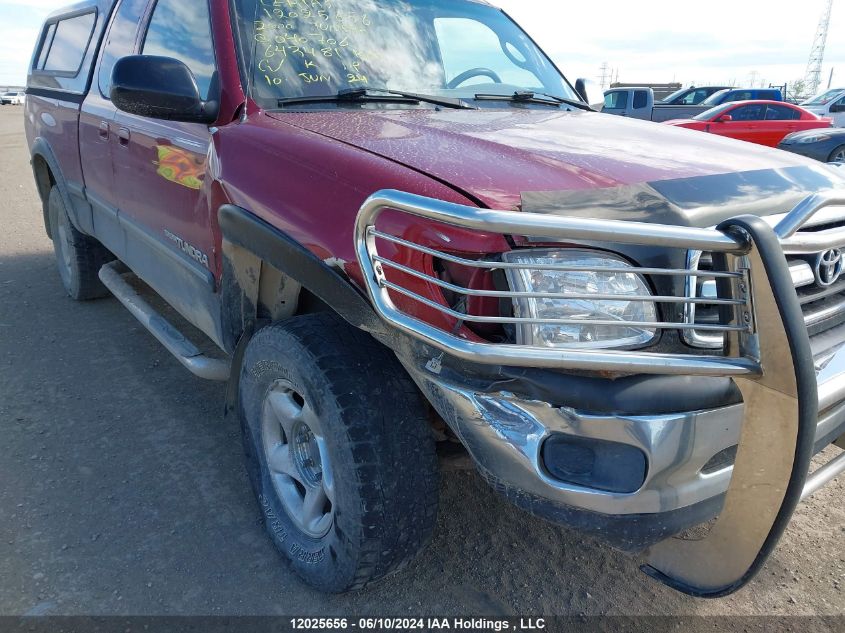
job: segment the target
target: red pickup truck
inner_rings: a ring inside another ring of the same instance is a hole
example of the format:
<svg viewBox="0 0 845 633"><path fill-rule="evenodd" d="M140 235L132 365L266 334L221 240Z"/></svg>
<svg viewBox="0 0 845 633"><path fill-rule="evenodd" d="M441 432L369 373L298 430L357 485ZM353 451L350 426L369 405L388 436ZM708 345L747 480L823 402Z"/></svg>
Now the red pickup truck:
<svg viewBox="0 0 845 633"><path fill-rule="evenodd" d="M27 77L26 129L47 232L54 242L59 272L70 297L82 300L114 294L184 366L200 377L227 382L227 409L241 421L250 477L271 538L299 575L321 590L338 592L364 586L406 565L433 533L438 505L438 446L462 444L495 489L537 516L594 532L621 549L646 551L648 574L692 595L725 596L750 580L776 545L799 501L845 470L842 455L810 474L810 458L845 434L844 170L787 153L595 113L545 54L504 12L478 0L85 0L46 19ZM683 533L718 516L705 533L684 539ZM166 315L174 310L194 328L178 329ZM197 329L205 341L185 337Z"/></svg>

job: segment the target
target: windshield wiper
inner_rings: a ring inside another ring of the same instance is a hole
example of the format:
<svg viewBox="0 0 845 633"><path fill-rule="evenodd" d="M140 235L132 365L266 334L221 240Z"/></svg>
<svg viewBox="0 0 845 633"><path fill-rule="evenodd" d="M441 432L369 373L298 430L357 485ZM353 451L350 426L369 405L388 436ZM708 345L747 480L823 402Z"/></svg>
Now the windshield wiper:
<svg viewBox="0 0 845 633"><path fill-rule="evenodd" d="M562 105L567 105L581 109L590 111L594 111L589 105L575 100L567 99L544 93L536 93L532 91L516 91L512 95L490 94L475 94L475 100L499 100L515 102L531 103L547 105L558 107Z"/></svg>
<svg viewBox="0 0 845 633"><path fill-rule="evenodd" d="M315 103L334 103L366 101L372 102L417 104L421 102L428 103L444 107L460 109L475 109L474 107L460 99L377 88L355 88L343 90L333 95L326 95L286 98L277 100L279 107Z"/></svg>

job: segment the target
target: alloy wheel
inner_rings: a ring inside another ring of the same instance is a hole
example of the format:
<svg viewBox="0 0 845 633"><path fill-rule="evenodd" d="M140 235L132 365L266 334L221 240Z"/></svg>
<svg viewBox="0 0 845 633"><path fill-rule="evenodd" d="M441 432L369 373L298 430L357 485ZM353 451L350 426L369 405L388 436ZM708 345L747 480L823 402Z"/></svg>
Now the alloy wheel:
<svg viewBox="0 0 845 633"><path fill-rule="evenodd" d="M332 526L334 514L334 484L331 465L320 421L311 405L293 387L288 381L280 380L273 384L265 397L262 410L262 444L274 489L286 512L301 531L312 538L321 538L326 535Z"/></svg>

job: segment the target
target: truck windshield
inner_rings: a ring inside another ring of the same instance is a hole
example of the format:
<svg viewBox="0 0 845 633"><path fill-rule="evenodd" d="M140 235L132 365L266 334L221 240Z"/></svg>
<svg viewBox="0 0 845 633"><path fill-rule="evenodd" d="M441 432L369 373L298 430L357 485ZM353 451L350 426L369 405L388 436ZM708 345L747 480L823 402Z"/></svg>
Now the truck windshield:
<svg viewBox="0 0 845 633"><path fill-rule="evenodd" d="M724 98L731 90L726 89L717 92L712 95L703 101L702 101L700 105L705 106L712 106L719 105Z"/></svg>
<svg viewBox="0 0 845 633"><path fill-rule="evenodd" d="M355 89L390 90L474 100L476 94L512 96L518 92L531 92L569 100L580 99L549 59L507 15L492 7L472 0L235 0L243 61L252 96L264 107L275 108L280 101L308 97L327 97Z"/></svg>
<svg viewBox="0 0 845 633"><path fill-rule="evenodd" d="M845 93L845 90L839 89L834 90L830 90L803 102L801 105L808 105L813 106L826 105L838 97Z"/></svg>
<svg viewBox="0 0 845 633"><path fill-rule="evenodd" d="M660 100L659 103L664 104L669 104L687 93L692 89L689 88L683 88L679 90Z"/></svg>

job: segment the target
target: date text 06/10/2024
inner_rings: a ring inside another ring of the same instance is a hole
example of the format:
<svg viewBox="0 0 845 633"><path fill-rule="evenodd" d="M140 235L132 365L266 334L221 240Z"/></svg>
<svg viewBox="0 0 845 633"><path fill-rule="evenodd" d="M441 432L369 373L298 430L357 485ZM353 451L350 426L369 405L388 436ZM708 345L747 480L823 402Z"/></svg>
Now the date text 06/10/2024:
<svg viewBox="0 0 845 633"><path fill-rule="evenodd" d="M361 618L357 620L351 620L347 618L291 618L290 623L293 630L358 630L381 631L400 630L404 631L415 630L427 631L438 630L473 631L541 631L546 629L546 621L541 618L521 618L512 620L479 618Z"/></svg>

